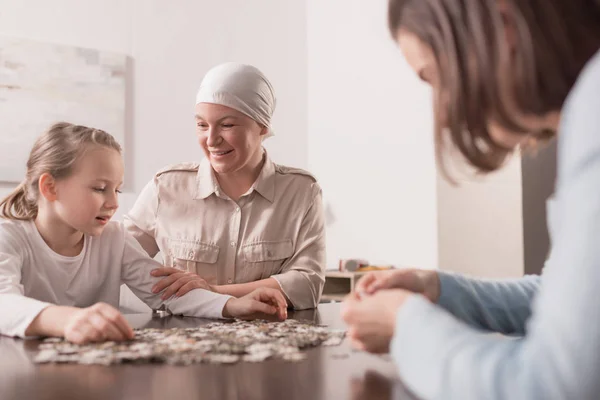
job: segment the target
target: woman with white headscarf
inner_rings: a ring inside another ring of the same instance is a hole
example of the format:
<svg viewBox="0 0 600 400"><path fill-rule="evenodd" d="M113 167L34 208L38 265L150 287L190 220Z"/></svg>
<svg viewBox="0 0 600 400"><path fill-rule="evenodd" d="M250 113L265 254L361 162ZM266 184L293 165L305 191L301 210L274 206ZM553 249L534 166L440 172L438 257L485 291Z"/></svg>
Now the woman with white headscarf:
<svg viewBox="0 0 600 400"><path fill-rule="evenodd" d="M321 190L314 177L305 171L274 164L262 146L262 141L273 135L271 120L276 102L272 85L260 71L252 66L235 63L226 63L215 67L206 74L197 93L195 111L198 141L206 157L199 163L178 164L159 171L143 190L132 210L125 218L126 227L152 257L161 250L166 267L152 272L154 276L165 276L154 289L159 292L164 290L164 297L178 296L199 287L239 297L263 286L281 290L291 307L298 309L314 308L318 304L324 282L325 254L325 232Z"/></svg>

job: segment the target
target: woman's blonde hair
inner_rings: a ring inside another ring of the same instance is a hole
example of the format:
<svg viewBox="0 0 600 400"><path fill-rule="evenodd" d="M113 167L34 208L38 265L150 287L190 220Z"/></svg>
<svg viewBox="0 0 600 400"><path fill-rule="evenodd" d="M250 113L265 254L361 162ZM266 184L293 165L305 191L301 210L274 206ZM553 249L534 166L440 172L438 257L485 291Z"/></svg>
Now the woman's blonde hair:
<svg viewBox="0 0 600 400"><path fill-rule="evenodd" d="M30 153L27 163L26 177L13 192L0 202L0 217L15 220L32 220L37 218L39 190L38 183L41 176L46 173L50 174L53 178L58 180L68 177L73 171L73 165L91 145L103 146L121 152L121 147L113 136L101 130L65 122L55 124L37 139Z"/></svg>

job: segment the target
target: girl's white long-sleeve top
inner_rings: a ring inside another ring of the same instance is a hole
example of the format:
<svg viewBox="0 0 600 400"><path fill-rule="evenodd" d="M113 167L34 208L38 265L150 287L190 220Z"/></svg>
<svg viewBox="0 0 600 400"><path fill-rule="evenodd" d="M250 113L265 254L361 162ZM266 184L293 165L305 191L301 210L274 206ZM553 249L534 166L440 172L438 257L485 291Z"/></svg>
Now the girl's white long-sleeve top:
<svg viewBox="0 0 600 400"><path fill-rule="evenodd" d="M117 308L119 304L120 285L124 283L143 301L155 310L164 304L171 313L198 317L221 318L224 305L232 297L198 289L194 290L179 298L173 297L165 301L161 300L161 294L151 293L152 286L161 279L150 276L150 271L162 265L151 259L138 243L119 222L110 222L101 235L93 237L85 235L82 252L74 257L65 257L51 250L39 233L34 223L30 221L0 220L0 334L11 336L24 337L26 329L42 310L51 305L87 307L101 301Z"/></svg>

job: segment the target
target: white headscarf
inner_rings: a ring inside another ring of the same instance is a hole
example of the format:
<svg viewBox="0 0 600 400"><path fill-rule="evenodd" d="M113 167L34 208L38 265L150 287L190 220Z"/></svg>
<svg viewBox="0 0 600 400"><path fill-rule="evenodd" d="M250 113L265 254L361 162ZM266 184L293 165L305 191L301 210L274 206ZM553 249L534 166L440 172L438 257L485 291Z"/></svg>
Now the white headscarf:
<svg viewBox="0 0 600 400"><path fill-rule="evenodd" d="M219 104L236 110L246 115L267 128L269 130L262 140L274 135L271 125L271 120L276 104L276 99L272 85L260 70L252 66L233 62L228 62L212 68L204 77L196 96L196 104L203 103Z"/></svg>

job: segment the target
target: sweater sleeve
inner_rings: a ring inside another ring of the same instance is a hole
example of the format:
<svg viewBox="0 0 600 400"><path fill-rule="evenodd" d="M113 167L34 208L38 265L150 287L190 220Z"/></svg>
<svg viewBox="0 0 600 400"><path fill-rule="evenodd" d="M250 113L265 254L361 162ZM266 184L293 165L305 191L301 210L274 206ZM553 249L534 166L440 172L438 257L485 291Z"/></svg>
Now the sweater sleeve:
<svg viewBox="0 0 600 400"><path fill-rule="evenodd" d="M31 323L40 312L52 304L24 296L24 288L21 281L24 256L21 249L25 247L23 243L20 243L20 237L13 232L3 224L0 224L0 334L10 336L25 337L25 331Z"/></svg>
<svg viewBox="0 0 600 400"><path fill-rule="evenodd" d="M525 333L526 323L530 316L533 299L538 291L541 279L539 276L527 276L523 278L510 280L488 280L468 278L457 274L439 272L441 293L438 304L457 318L474 328L507 334L514 334L521 335Z"/></svg>

